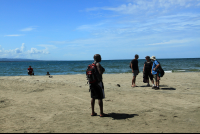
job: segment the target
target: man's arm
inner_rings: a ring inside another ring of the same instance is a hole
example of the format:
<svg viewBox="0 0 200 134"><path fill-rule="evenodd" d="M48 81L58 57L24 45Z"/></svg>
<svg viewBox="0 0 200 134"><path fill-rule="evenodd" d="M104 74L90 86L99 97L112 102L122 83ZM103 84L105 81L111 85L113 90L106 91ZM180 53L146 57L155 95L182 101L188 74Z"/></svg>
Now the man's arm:
<svg viewBox="0 0 200 134"><path fill-rule="evenodd" d="M159 62L153 70L155 71L160 65Z"/></svg>
<svg viewBox="0 0 200 134"><path fill-rule="evenodd" d="M98 64L97 62L96 67L97 65L97 69L100 75L102 75L105 70L105 69L102 68L99 62Z"/></svg>
<svg viewBox="0 0 200 134"><path fill-rule="evenodd" d="M132 66L132 62L131 65L132 73L134 73L133 67Z"/></svg>

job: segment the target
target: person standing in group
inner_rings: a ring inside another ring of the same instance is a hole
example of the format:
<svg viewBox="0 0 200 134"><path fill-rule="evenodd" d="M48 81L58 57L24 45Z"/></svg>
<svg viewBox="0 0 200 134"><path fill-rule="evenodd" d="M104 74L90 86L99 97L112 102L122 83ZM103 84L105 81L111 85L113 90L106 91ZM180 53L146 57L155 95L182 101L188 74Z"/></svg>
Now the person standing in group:
<svg viewBox="0 0 200 134"><path fill-rule="evenodd" d="M28 69L27 68L28 74L29 75L34 75L34 72L32 67L30 65Z"/></svg>
<svg viewBox="0 0 200 134"><path fill-rule="evenodd" d="M153 85L153 88L155 86L154 83L153 76L151 72L152 68L153 62L151 61L149 56L146 56L145 58L146 60L144 64L143 70L144 74L144 79L146 80L147 84L147 86L150 86L149 81L149 77Z"/></svg>
<svg viewBox="0 0 200 134"><path fill-rule="evenodd" d="M153 86L152 89L159 89L159 83L160 77L158 75L159 67L160 65L158 61L157 61L155 56L152 56L151 59L153 62L152 68L152 72L153 78L154 78L156 82L156 86Z"/></svg>
<svg viewBox="0 0 200 134"><path fill-rule="evenodd" d="M95 54L93 58L95 59L93 60L95 61L92 63L96 65L97 75L98 73L97 78L98 76L97 80L98 78L97 82L96 82L92 84L90 84L91 98L92 98L91 101L92 112L91 116L95 116L98 114L96 113L95 113L94 109L95 103L95 99L98 99L98 101L100 109L100 117L107 117L108 115L103 113L103 100L105 97L104 91L104 87L102 79L102 74L104 73L105 69L101 66L100 61L101 63L101 55L97 54Z"/></svg>
<svg viewBox="0 0 200 134"><path fill-rule="evenodd" d="M131 62L131 67L133 75L132 84L131 88L132 87L137 87L135 83L136 83L136 77L139 73L138 60L139 57L136 53L135 57Z"/></svg>

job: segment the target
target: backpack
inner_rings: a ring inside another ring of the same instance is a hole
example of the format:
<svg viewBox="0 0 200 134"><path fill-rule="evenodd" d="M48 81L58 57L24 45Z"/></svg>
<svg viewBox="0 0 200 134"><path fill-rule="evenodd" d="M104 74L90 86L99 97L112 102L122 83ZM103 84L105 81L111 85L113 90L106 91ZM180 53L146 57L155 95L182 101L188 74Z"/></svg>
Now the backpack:
<svg viewBox="0 0 200 134"><path fill-rule="evenodd" d="M163 76L165 73L161 66L160 62L158 62L160 66L159 65L158 71L158 75L159 77L163 77Z"/></svg>
<svg viewBox="0 0 200 134"><path fill-rule="evenodd" d="M163 69L161 67L158 72L159 73L159 77L163 77L163 76L165 73Z"/></svg>
<svg viewBox="0 0 200 134"><path fill-rule="evenodd" d="M97 68L96 64L93 63L87 66L89 67L86 69L86 77L90 85L91 84L98 82L98 78L97 77L98 73L97 72Z"/></svg>
<svg viewBox="0 0 200 134"><path fill-rule="evenodd" d="M131 62L130 60L129 66L131 69Z"/></svg>

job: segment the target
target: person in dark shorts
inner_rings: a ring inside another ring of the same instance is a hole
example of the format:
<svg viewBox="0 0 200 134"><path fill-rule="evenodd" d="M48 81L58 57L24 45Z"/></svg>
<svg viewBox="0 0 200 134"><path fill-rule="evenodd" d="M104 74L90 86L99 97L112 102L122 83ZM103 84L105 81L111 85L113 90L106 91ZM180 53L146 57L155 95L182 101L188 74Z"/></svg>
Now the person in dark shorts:
<svg viewBox="0 0 200 134"><path fill-rule="evenodd" d="M136 77L139 73L138 60L137 60L139 57L136 53L135 57L131 62L131 67L133 75L132 84L131 88L132 87L137 87L135 83L136 81Z"/></svg>
<svg viewBox="0 0 200 134"><path fill-rule="evenodd" d="M104 87L102 79L102 74L103 74L105 70L101 65L99 62L101 62L101 56L99 54L95 54L93 58L94 58L94 65L95 63L97 67L98 77L98 81L96 83L92 84L90 84L91 98L92 98L91 101L92 112L91 116L95 116L98 114L94 111L95 99L98 99L98 101L100 109L100 117L107 117L108 115L103 113L103 100L105 97L104 91Z"/></svg>
<svg viewBox="0 0 200 134"><path fill-rule="evenodd" d="M29 75L34 75L34 72L32 67L30 65L28 69L27 68L28 74Z"/></svg>
<svg viewBox="0 0 200 134"><path fill-rule="evenodd" d="M149 81L149 77L152 83L154 87L155 85L154 86L153 74L152 76L151 71L153 63L152 61L151 61L149 56L144 57L146 58L146 60L144 64L143 70L144 76L145 81L146 79L147 85L148 86L150 86Z"/></svg>

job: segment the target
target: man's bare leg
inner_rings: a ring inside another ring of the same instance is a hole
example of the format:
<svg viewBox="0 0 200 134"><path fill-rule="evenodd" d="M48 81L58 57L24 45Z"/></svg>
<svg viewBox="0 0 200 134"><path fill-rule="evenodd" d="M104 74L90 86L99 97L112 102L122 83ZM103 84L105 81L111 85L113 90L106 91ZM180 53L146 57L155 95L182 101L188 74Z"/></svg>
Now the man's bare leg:
<svg viewBox="0 0 200 134"><path fill-rule="evenodd" d="M93 116L95 113L94 109L95 103L95 99L93 98L92 97L91 102L92 114Z"/></svg>
<svg viewBox="0 0 200 134"><path fill-rule="evenodd" d="M136 76L133 76L132 83L132 87L136 87L135 83L136 81Z"/></svg>
<svg viewBox="0 0 200 134"><path fill-rule="evenodd" d="M103 101L104 100L100 99L98 101L100 109L100 115L101 115L105 114L103 112Z"/></svg>
<svg viewBox="0 0 200 134"><path fill-rule="evenodd" d="M151 81L154 86L154 80L151 80Z"/></svg>
<svg viewBox="0 0 200 134"><path fill-rule="evenodd" d="M103 100L101 99L99 99L100 112L100 117L108 117L110 115L103 113Z"/></svg>

